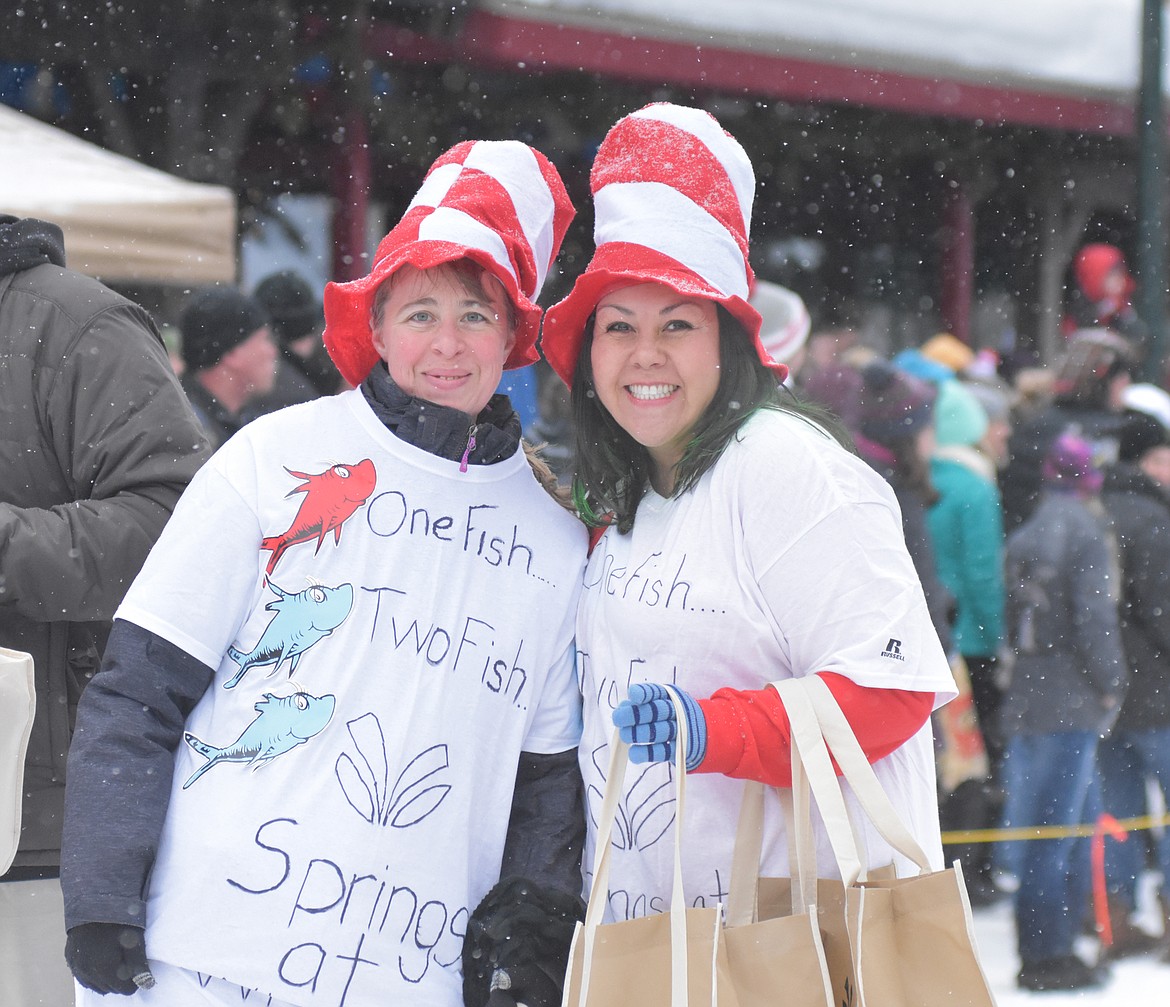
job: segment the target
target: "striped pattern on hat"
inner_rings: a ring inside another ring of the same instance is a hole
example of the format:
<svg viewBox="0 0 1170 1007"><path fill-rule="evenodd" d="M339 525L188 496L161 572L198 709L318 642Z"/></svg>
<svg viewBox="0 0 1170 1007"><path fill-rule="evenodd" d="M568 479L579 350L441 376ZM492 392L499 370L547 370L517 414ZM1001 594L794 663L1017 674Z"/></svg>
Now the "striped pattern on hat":
<svg viewBox="0 0 1170 1007"><path fill-rule="evenodd" d="M608 135L590 177L595 206L595 245L616 241L640 245L675 259L724 295L747 297L751 274L747 263L751 208L754 195L754 172L742 147L706 111L660 103L637 111L619 122ZM657 151L660 156L647 158L647 151Z"/></svg>
<svg viewBox="0 0 1170 1007"><path fill-rule="evenodd" d="M661 282L684 294L711 299L725 306L745 327L763 363L781 370L759 343L760 314L747 302L754 278L749 262L750 219L755 187L754 171L743 147L704 110L657 102L624 117L610 130L599 149L590 175L595 209L595 255L567 298L547 311L541 345L544 356L566 383L571 383L586 323L603 291L619 283Z"/></svg>
<svg viewBox="0 0 1170 1007"><path fill-rule="evenodd" d="M325 289L326 346L342 374L353 384L361 383L379 358L372 342L369 320L376 289L403 264L426 269L466 257L480 264L501 282L515 306L519 321L516 342L505 366L514 369L536 361L535 345L541 312L535 302L575 212L555 167L538 151L518 141L466 141L451 148L433 163L401 220L379 244L369 276L347 283L330 283Z"/></svg>

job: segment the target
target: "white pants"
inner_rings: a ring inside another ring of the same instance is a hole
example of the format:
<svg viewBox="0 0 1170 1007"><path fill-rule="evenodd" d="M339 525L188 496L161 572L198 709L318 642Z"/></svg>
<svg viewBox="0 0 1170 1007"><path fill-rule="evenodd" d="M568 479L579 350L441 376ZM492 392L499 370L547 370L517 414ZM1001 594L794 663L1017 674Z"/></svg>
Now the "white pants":
<svg viewBox="0 0 1170 1007"><path fill-rule="evenodd" d="M0 882L0 1004L4 1007L74 1007L74 984L64 959L65 933L61 887L57 879Z"/></svg>
<svg viewBox="0 0 1170 1007"><path fill-rule="evenodd" d="M156 983L152 989L140 991L128 997L113 995L100 995L77 985L76 1007L172 1007L293 1007L286 1002L278 1000L258 991L243 989L238 985L219 979L210 978L188 970L156 961L150 961L150 967ZM7 1002L0 1000L3 1007L8 1007Z"/></svg>

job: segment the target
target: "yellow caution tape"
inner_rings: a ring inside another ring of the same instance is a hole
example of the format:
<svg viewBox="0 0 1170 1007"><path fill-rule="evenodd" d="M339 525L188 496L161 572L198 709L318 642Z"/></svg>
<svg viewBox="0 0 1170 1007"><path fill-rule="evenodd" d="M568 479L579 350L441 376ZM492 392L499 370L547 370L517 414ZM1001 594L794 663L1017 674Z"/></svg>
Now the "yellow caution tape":
<svg viewBox="0 0 1170 1007"><path fill-rule="evenodd" d="M1063 826L1040 826L946 831L942 833L943 845L1018 840L1038 840L1074 837L1092 837L1098 829L1095 823ZM1116 820L1116 825L1126 832L1143 831L1158 827L1170 826L1170 814L1156 816L1149 815Z"/></svg>

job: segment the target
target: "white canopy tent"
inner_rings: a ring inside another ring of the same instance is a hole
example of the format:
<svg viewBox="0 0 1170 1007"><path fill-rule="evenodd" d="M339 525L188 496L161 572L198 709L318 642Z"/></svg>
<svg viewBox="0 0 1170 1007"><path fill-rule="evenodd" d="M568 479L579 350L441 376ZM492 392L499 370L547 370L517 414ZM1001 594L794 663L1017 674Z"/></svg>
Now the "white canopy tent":
<svg viewBox="0 0 1170 1007"><path fill-rule="evenodd" d="M68 267L107 281L173 283L201 283L236 278L236 208L234 194L225 187L190 182L110 152L0 104L0 213L44 219L63 228Z"/></svg>

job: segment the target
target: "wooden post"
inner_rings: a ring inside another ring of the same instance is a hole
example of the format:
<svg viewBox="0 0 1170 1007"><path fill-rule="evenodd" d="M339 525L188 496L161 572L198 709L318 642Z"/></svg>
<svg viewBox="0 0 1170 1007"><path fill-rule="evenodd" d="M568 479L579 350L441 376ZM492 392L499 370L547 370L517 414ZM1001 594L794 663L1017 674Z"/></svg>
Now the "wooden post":
<svg viewBox="0 0 1170 1007"><path fill-rule="evenodd" d="M975 225L973 204L966 187L961 181L953 180L943 209L943 228L940 312L945 328L958 338L969 343L971 338L971 319L974 290L975 250Z"/></svg>
<svg viewBox="0 0 1170 1007"><path fill-rule="evenodd" d="M1163 108L1163 0L1142 0L1141 69L1136 120L1138 143L1136 204L1138 231L1136 271L1138 282L1137 311L1148 328L1148 343L1144 369L1145 380L1159 383L1163 377L1166 332L1166 273L1165 194L1164 164L1166 153L1166 125Z"/></svg>
<svg viewBox="0 0 1170 1007"><path fill-rule="evenodd" d="M368 129L361 107L350 109L345 117L344 136L334 168L331 186L334 201L332 278L339 281L356 279L368 273L369 264L366 259L366 234L370 199L371 169Z"/></svg>

